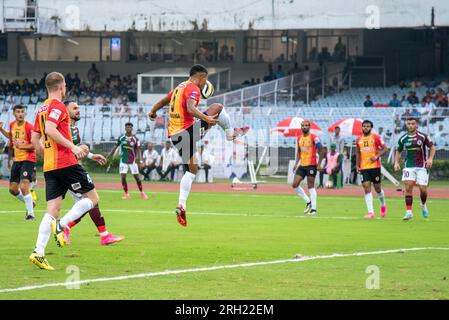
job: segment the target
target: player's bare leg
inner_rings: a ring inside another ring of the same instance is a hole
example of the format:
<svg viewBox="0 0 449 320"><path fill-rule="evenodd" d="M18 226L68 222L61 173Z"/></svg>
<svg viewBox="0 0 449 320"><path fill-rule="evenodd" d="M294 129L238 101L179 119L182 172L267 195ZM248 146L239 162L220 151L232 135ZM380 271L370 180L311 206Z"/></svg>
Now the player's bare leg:
<svg viewBox="0 0 449 320"><path fill-rule="evenodd" d="M427 186L425 185L418 185L420 192L421 206L422 214L424 218L428 218L429 213L428 212L426 204L427 198Z"/></svg>
<svg viewBox="0 0 449 320"><path fill-rule="evenodd" d="M413 197L413 188L415 184L415 181L411 181L407 180L406 182L405 180L405 197L406 209L406 213L404 217L403 218L404 221L412 219L413 215L412 211Z"/></svg>
<svg viewBox="0 0 449 320"><path fill-rule="evenodd" d="M140 191L140 195L141 199L147 200L148 198L148 196L143 192L143 188L142 183L138 174L134 174L136 175L133 175L138 187L139 191Z"/></svg>
<svg viewBox="0 0 449 320"><path fill-rule="evenodd" d="M128 192L128 187L126 178L126 174L121 174L121 181L122 187L124 191L124 196L121 198L125 200L130 199L130 196Z"/></svg>
<svg viewBox="0 0 449 320"><path fill-rule="evenodd" d="M308 175L307 178L307 183L310 196L311 200L311 209L310 213L311 215L315 215L317 212L316 213L317 207L317 195L315 187L315 176Z"/></svg>
<svg viewBox="0 0 449 320"><path fill-rule="evenodd" d="M188 164L183 167L188 170L184 174L180 182L180 187L179 200L178 205L175 212L176 213L178 222L183 226L187 226L186 215L186 204L192 184L198 171L198 165L196 161L195 157L191 157Z"/></svg>
<svg viewBox="0 0 449 320"><path fill-rule="evenodd" d="M250 127L233 128L231 122L230 118L225 109L223 105L218 103L213 103L215 104L210 105L208 109L204 112L210 116L218 115L219 120L218 124L225 132L226 138L228 141L232 141L241 136L245 135L248 131Z"/></svg>
<svg viewBox="0 0 449 320"><path fill-rule="evenodd" d="M380 210L380 215L383 219L385 217L387 212L387 208L386 204L385 195L381 185L381 183L374 183L373 185L375 190L377 194L381 205Z"/></svg>
<svg viewBox="0 0 449 320"><path fill-rule="evenodd" d="M298 196L302 198L305 201L306 205L305 209L304 210L304 214L309 214L311 209L311 202L309 198L303 189L300 185L300 184L303 179L303 177L299 175L295 175L294 178L292 185L292 188L297 192Z"/></svg>
<svg viewBox="0 0 449 320"><path fill-rule="evenodd" d="M365 214L365 218L371 219L376 218L373 207L373 199L371 187L371 181L366 181L362 183L362 185L364 190L365 198L365 202L368 210L366 216Z"/></svg>

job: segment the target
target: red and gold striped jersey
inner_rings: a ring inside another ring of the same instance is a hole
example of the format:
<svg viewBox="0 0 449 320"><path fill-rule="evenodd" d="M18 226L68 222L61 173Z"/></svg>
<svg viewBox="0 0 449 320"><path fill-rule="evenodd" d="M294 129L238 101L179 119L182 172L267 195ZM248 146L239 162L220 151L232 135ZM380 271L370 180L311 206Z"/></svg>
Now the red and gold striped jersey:
<svg viewBox="0 0 449 320"><path fill-rule="evenodd" d="M317 159L316 155L317 149L317 144L320 144L320 139L316 136L311 133L306 136L302 135L298 137L297 142L298 150L300 150L300 166L317 166Z"/></svg>
<svg viewBox="0 0 449 320"><path fill-rule="evenodd" d="M178 133L188 128L194 124L194 117L188 112L187 107L187 100L192 99L196 101L196 105L198 105L200 97L200 88L190 81L184 81L168 94L168 98L170 99L169 108L169 112L168 135L169 137Z"/></svg>
<svg viewBox="0 0 449 320"><path fill-rule="evenodd" d="M385 145L380 136L376 134L372 133L370 135L366 136L363 135L358 137L356 141L356 145L360 154L360 170L372 169L381 167L381 163L380 158L373 162L370 158L373 156L378 154L380 148L385 148Z"/></svg>
<svg viewBox="0 0 449 320"><path fill-rule="evenodd" d="M32 124L25 120L20 126L16 121L10 122L9 131L11 136L10 143L10 147L14 147L14 162L20 162L25 161L36 162L36 153L34 149L30 150L23 150L16 147L16 144L31 144L31 135L33 128Z"/></svg>
<svg viewBox="0 0 449 320"><path fill-rule="evenodd" d="M43 171L45 172L63 168L78 164L75 156L70 149L57 143L45 134L45 127L47 122L52 122L57 125L57 129L63 137L72 142L72 138L70 126L70 119L65 106L61 101L54 99L47 99L37 113L34 126L34 131L40 133L42 137L44 146L44 166Z"/></svg>

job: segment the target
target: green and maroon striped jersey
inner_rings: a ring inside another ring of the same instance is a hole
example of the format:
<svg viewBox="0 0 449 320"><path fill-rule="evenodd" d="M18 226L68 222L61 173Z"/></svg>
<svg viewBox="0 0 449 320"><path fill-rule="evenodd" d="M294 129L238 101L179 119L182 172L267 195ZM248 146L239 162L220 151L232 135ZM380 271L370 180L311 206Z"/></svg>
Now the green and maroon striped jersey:
<svg viewBox="0 0 449 320"><path fill-rule="evenodd" d="M79 130L77 126L72 124L70 125L72 140L73 144L77 146L81 144L81 139L79 134Z"/></svg>
<svg viewBox="0 0 449 320"><path fill-rule="evenodd" d="M406 168L418 167L425 168L425 162L427 158L427 148L430 148L433 144L430 138L426 135L420 132L416 131L415 135L411 136L407 133L400 137L398 141L398 151L401 152L404 150L406 151Z"/></svg>
<svg viewBox="0 0 449 320"><path fill-rule="evenodd" d="M131 164L135 162L137 156L138 148L140 148L140 142L137 137L133 135L131 136L122 135L122 136L118 138L116 145L121 147L121 152L122 154L121 159L121 163L127 164Z"/></svg>

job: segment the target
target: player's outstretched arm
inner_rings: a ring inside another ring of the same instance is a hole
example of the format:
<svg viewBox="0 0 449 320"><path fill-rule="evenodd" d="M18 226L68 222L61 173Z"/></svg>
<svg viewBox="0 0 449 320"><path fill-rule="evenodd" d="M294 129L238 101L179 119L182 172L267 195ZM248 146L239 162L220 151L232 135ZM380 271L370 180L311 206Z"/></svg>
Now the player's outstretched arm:
<svg viewBox="0 0 449 320"><path fill-rule="evenodd" d="M6 138L11 139L12 137L9 131L8 131L3 128L3 124L5 123L1 122L0 123L0 131Z"/></svg>
<svg viewBox="0 0 449 320"><path fill-rule="evenodd" d="M211 125L215 125L219 122L218 118L219 114L217 112L217 114L213 116L209 116L201 112L196 106L196 101L193 99L187 99L187 111L194 117L204 121Z"/></svg>
<svg viewBox="0 0 449 320"><path fill-rule="evenodd" d="M169 104L170 100L168 97L169 96L166 96L163 98L155 104L154 104L152 108L148 114L149 118L153 121L156 119L157 115L157 111L163 108L164 106Z"/></svg>
<svg viewBox="0 0 449 320"><path fill-rule="evenodd" d="M107 162L106 158L103 155L99 154L92 154L89 158L95 161L101 165L102 165L102 166L106 164Z"/></svg>
<svg viewBox="0 0 449 320"><path fill-rule="evenodd" d="M116 151L118 147L117 145L115 146L114 146L110 153L106 156L106 159L109 160L109 159Z"/></svg>

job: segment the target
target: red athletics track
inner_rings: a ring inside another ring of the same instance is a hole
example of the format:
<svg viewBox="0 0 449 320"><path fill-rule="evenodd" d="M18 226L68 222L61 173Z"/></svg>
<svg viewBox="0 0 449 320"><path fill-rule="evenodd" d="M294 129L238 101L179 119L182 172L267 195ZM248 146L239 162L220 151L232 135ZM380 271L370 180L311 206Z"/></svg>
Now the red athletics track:
<svg viewBox="0 0 449 320"><path fill-rule="evenodd" d="M229 192L255 194L287 194L296 195L289 184L259 184L257 190L251 191L232 191L230 183L213 183L209 184L199 183L198 184L194 183L192 186L192 192ZM363 190L361 186L351 186L336 190L328 189L318 189L317 191L319 195L326 196L363 196ZM150 192L155 191L168 191L179 192L179 185L171 183L161 184L144 183L144 191ZM449 188L435 187L430 186L428 192L430 198L438 198L449 199ZM95 183L97 190L107 189L118 190L122 190L121 183L109 183L99 182ZM403 197L403 191L396 191L397 188L389 186L384 188L387 197ZM134 181L128 180L128 186L130 190L137 190L137 187ZM9 183L6 181L0 181L0 186L7 187ZM419 197L418 189L416 187L414 196ZM38 182L38 187L43 188L44 186L42 182ZM403 189L403 186L398 187Z"/></svg>

